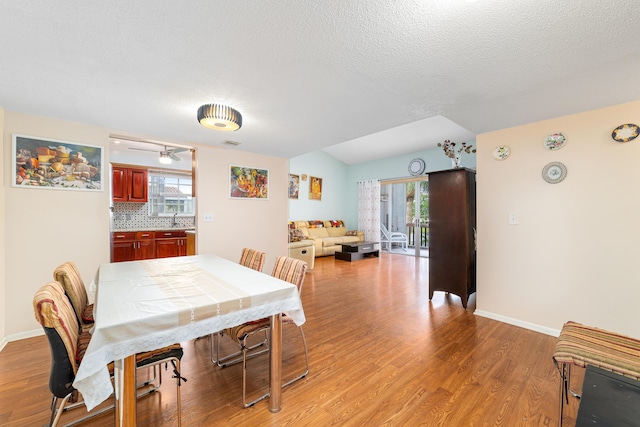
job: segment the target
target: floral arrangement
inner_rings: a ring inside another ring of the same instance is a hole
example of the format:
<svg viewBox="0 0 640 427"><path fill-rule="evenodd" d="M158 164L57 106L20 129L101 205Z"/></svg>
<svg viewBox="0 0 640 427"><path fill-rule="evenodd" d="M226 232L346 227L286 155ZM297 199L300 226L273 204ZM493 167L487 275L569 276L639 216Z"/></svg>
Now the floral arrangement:
<svg viewBox="0 0 640 427"><path fill-rule="evenodd" d="M476 150L472 145L465 142L458 144L449 140L445 140L444 143L438 143L437 146L442 147L444 152L446 156L452 159L452 163L453 167L457 168L461 167L460 160L462 153L466 153L468 154L477 152Z"/></svg>

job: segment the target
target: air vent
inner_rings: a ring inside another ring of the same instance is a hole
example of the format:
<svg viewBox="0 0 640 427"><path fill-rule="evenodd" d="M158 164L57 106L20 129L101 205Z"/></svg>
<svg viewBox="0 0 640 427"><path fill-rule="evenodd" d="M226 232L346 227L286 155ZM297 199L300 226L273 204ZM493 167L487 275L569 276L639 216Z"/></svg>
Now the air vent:
<svg viewBox="0 0 640 427"><path fill-rule="evenodd" d="M240 142L233 141L227 140L226 142L225 140L223 144L226 145L237 146L241 144Z"/></svg>

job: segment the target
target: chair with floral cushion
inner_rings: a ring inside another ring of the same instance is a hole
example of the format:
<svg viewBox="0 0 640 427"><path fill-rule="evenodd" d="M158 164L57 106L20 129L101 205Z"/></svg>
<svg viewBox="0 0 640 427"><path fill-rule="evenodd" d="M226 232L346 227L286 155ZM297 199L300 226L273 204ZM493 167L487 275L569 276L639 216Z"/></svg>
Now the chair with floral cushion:
<svg viewBox="0 0 640 427"><path fill-rule="evenodd" d="M72 385L79 366L90 341L91 335L79 325L75 311L62 286L59 282L50 282L40 287L33 297L33 306L36 319L42 326L49 343L52 359L50 372L49 387L53 396L51 406L50 427L57 426L63 413L83 405L83 401L78 401L79 393ZM136 354L136 364L137 368L159 365L163 363L172 363L174 367L174 376L177 380L177 425L180 425L180 381L184 379L179 375L180 363L183 351L179 343L154 351ZM73 422L74 425L113 409L112 404L111 406L97 410ZM159 384L137 396L140 397L158 389ZM113 363L108 368L113 372ZM63 399L58 406L58 399Z"/></svg>
<svg viewBox="0 0 640 427"><path fill-rule="evenodd" d="M247 360L252 357L265 352L265 349L258 352L249 353L257 346L250 346L246 343L250 337L259 333L265 333L268 340L270 325L270 318L264 318L254 321L245 323L235 327L226 329L225 332L231 339L240 345L242 353L242 358L228 363L225 366L242 361L243 379L243 404L245 408L249 407L261 400L269 396L269 392L247 403L246 396ZM306 273L307 265L305 262L292 258L282 256L277 258L276 262L273 269L272 276L296 285L300 294ZM305 336L302 327L298 326L300 332L303 345L306 365L305 371L293 378L283 383L281 387L285 387L296 381L305 377L309 371L308 351ZM294 321L285 314L282 317L282 325L295 325Z"/></svg>

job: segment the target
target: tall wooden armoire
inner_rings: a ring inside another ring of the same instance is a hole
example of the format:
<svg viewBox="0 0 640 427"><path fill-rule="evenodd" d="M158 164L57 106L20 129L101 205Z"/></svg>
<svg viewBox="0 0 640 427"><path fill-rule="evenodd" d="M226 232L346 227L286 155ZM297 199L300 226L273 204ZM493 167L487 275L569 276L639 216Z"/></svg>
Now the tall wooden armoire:
<svg viewBox="0 0 640 427"><path fill-rule="evenodd" d="M431 300L435 291L444 291L460 296L463 305L466 309L469 296L476 291L476 251L475 238L476 216L476 192L475 171L463 168L429 173L429 300Z"/></svg>

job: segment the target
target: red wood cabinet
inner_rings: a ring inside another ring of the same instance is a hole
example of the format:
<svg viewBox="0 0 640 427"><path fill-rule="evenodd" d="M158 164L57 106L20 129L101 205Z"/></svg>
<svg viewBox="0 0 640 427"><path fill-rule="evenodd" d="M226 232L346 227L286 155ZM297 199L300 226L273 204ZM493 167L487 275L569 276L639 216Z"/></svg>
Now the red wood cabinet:
<svg viewBox="0 0 640 427"><path fill-rule="evenodd" d="M158 231L155 233L156 253L156 258L183 256L187 254L186 232L181 230L179 231L175 231Z"/></svg>
<svg viewBox="0 0 640 427"><path fill-rule="evenodd" d="M111 262L118 262L138 260L149 259L155 258L155 244L153 232L112 232L111 257Z"/></svg>
<svg viewBox="0 0 640 427"><path fill-rule="evenodd" d="M132 168L117 166L112 166L112 198L114 202L148 202L148 173L146 169Z"/></svg>

